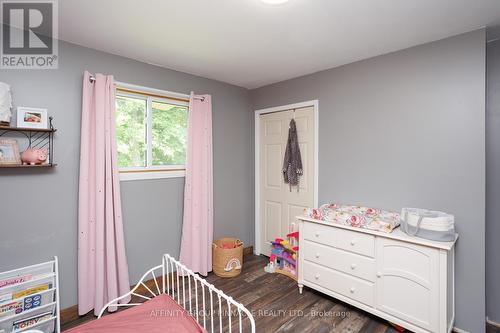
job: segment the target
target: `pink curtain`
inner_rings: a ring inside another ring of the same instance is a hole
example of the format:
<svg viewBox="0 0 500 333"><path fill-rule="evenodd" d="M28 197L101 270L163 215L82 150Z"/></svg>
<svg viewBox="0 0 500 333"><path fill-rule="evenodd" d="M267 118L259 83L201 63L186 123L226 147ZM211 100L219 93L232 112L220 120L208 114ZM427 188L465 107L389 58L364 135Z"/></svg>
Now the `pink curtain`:
<svg viewBox="0 0 500 333"><path fill-rule="evenodd" d="M83 315L92 310L97 315L104 305L111 300L129 291L130 287L123 232L119 177L118 171L115 132L115 90L113 76L109 75L95 74L95 82L90 83L90 73L85 71L83 81L82 115L81 124L81 144L80 159L78 237L78 298L79 314ZM131 299L124 299L122 303L127 303Z"/></svg>
<svg viewBox="0 0 500 333"><path fill-rule="evenodd" d="M192 92L189 107L187 153L185 187L183 225L180 256L180 261L192 270L206 276L212 269L213 212L213 175L212 152L212 118L211 95L194 96Z"/></svg>

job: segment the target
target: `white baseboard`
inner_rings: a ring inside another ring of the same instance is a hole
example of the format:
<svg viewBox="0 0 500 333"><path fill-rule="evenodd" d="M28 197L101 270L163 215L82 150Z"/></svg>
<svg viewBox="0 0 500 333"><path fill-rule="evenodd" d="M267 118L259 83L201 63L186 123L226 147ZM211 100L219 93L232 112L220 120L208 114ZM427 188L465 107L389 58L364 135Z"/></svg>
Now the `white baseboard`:
<svg viewBox="0 0 500 333"><path fill-rule="evenodd" d="M489 324L498 328L500 328L500 323L496 322L492 320L487 317L486 318L486 322Z"/></svg>

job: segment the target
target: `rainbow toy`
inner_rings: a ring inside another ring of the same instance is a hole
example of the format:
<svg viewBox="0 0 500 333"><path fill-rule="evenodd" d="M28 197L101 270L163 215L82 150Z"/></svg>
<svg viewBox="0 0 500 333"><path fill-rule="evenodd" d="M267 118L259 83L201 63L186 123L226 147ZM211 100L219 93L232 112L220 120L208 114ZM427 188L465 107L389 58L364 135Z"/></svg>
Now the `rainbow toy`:
<svg viewBox="0 0 500 333"><path fill-rule="evenodd" d="M298 231L294 231L286 235L287 239L277 238L272 243L272 249L268 265L263 269L269 273L277 273L285 275L297 281L297 256L299 247L295 245L298 241Z"/></svg>

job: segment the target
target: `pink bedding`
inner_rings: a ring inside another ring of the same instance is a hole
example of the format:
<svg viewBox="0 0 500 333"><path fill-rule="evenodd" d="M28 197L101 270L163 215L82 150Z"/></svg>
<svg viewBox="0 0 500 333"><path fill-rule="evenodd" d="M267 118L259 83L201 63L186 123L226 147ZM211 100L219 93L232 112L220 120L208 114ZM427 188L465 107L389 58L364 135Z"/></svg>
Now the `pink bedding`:
<svg viewBox="0 0 500 333"><path fill-rule="evenodd" d="M134 306L129 309L115 313L87 323L64 332L79 333L133 333L140 332L161 333L174 332L176 333L193 332L207 333L189 314L168 295L162 294L138 306Z"/></svg>

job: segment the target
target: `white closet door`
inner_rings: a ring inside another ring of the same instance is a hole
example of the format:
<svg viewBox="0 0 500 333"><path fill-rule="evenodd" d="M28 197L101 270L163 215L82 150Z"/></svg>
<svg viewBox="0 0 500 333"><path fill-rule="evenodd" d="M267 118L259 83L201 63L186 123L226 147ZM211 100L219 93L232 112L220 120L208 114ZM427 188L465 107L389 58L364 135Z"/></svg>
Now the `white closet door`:
<svg viewBox="0 0 500 333"><path fill-rule="evenodd" d="M312 106L298 109L283 111L260 115L260 223L261 237L260 241L262 254L270 255L271 243L276 237L285 237L289 231L291 223L299 223L294 217L302 214L304 208L314 207L314 177L315 167L314 152L315 128L314 110ZM296 187L292 187L291 192L289 185L285 183L282 171L284 156L288 137L289 121L295 117L304 173L300 180L299 192Z"/></svg>

